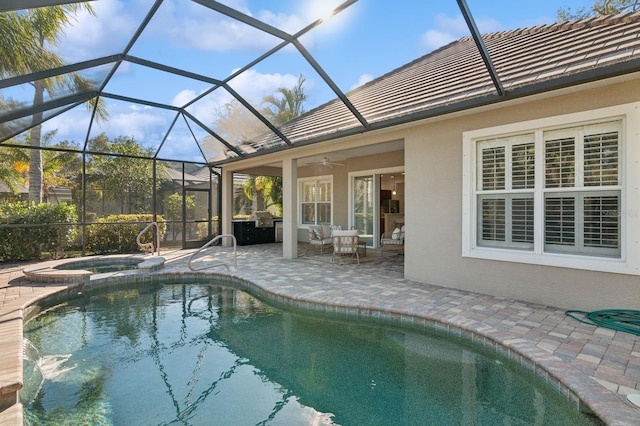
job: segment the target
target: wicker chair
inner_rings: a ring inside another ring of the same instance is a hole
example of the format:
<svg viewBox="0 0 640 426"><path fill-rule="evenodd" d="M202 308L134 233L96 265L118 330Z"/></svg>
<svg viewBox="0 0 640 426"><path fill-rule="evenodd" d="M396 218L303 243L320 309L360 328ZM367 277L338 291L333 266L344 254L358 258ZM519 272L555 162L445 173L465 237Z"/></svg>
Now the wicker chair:
<svg viewBox="0 0 640 426"><path fill-rule="evenodd" d="M311 252L314 247L319 247L321 256L325 247L331 247L333 241L331 237L332 227L328 225L310 225L307 230L308 241L307 254Z"/></svg>
<svg viewBox="0 0 640 426"><path fill-rule="evenodd" d="M359 265L358 243L359 239L357 230L343 230L341 231L333 231L333 249L332 263L336 262L336 258L341 260L345 258L355 259Z"/></svg>
<svg viewBox="0 0 640 426"><path fill-rule="evenodd" d="M397 228L391 233L383 233L380 242L381 252L383 256L385 251L398 251L403 254L404 254L405 227L404 224L401 228Z"/></svg>

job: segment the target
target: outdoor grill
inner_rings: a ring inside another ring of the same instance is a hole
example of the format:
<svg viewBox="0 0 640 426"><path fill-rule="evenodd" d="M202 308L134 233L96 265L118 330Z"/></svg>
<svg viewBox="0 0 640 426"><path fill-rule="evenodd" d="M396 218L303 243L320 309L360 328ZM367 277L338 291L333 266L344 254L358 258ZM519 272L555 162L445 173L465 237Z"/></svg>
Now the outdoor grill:
<svg viewBox="0 0 640 426"><path fill-rule="evenodd" d="M252 214L252 219L255 223L255 228L274 228L274 221L273 216L270 212L266 211L257 211Z"/></svg>

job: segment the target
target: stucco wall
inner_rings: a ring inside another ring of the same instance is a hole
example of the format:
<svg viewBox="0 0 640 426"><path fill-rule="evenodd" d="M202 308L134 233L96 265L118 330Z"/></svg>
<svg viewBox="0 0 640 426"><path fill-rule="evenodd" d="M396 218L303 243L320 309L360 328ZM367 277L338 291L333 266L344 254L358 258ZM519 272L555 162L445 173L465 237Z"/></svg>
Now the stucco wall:
<svg viewBox="0 0 640 426"><path fill-rule="evenodd" d="M542 303L560 307L592 310L607 308L640 308L640 276L597 272L462 257L462 166L463 154L462 133L466 131L633 102L640 100L640 83L632 81L565 95L425 125L403 132L405 141L406 205L406 221L409 231L406 237L405 277L416 281Z"/></svg>

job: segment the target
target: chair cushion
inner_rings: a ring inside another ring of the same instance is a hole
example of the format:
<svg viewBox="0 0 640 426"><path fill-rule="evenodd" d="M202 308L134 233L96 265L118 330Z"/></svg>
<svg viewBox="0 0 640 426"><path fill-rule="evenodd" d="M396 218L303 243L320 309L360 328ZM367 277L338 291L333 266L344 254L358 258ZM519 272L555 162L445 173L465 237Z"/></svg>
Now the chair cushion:
<svg viewBox="0 0 640 426"><path fill-rule="evenodd" d="M317 240L322 240L323 238L322 229L319 227L314 227L313 230L314 235Z"/></svg>
<svg viewBox="0 0 640 426"><path fill-rule="evenodd" d="M402 239L384 239L380 242L384 245L395 245L402 246L404 243Z"/></svg>
<svg viewBox="0 0 640 426"><path fill-rule="evenodd" d="M321 239L321 231L319 226L315 225L309 225L307 230L308 238L310 242L316 240Z"/></svg>
<svg viewBox="0 0 640 426"><path fill-rule="evenodd" d="M336 230L333 232L333 236L357 236L358 234L358 230L354 230Z"/></svg>
<svg viewBox="0 0 640 426"><path fill-rule="evenodd" d="M393 240L397 240L400 239L401 233L401 229L397 227L393 230L392 234L392 238Z"/></svg>

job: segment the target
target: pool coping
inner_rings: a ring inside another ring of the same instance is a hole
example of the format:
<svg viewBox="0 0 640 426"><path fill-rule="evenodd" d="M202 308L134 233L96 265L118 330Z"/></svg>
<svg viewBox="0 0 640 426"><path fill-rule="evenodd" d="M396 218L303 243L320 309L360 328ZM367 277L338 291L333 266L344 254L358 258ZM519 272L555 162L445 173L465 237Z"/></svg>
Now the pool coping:
<svg viewBox="0 0 640 426"><path fill-rule="evenodd" d="M637 425L640 420L640 411L603 386L592 378L556 356L517 336L470 319L461 314L458 318L448 318L435 311L431 315L419 314L412 307L387 305L381 299L373 303L342 302L333 297L319 296L315 294L296 295L269 281L237 270L229 272L214 272L164 271L149 268L142 271L126 271L90 275L86 281L45 284L38 282L40 293L23 303L21 311L11 318L0 314L0 332L10 322L18 321L20 335L18 376L14 374L15 380L4 380L7 376L0 373L0 401L17 400L15 404L4 411L0 410L0 420L4 419L5 415L22 417L22 408L16 393L22 386L21 334L23 322L38 312L37 304L50 297L65 298L82 291L87 286L92 287L109 286L116 277L118 283L142 283L149 280L173 281L181 279L208 279L213 276L228 280L230 284L241 283L249 292L281 304L325 313L339 317L358 317L383 320L411 326L440 331L456 336L467 338L522 365L544 380L575 404L579 410L593 413L607 424L626 425ZM44 270L52 266L44 262L29 270Z"/></svg>
<svg viewBox="0 0 640 426"><path fill-rule="evenodd" d="M92 275L100 275L83 269L72 270L56 269L66 264L85 262L90 266L97 266L107 261L120 260L137 260L137 270L142 273L147 273L156 271L160 269L164 266L165 260L163 257L151 257L137 254L131 255L126 254L122 255L112 255L90 256L69 259L45 261L32 266L26 267L22 270L25 278L32 282L41 283L88 284ZM139 273L128 271L120 271L124 273Z"/></svg>

